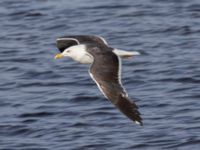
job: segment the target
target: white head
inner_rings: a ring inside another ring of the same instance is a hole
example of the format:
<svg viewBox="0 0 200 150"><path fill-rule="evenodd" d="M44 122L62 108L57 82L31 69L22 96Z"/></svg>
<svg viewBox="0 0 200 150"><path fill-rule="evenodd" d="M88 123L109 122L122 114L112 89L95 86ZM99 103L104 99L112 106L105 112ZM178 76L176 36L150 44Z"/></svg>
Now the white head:
<svg viewBox="0 0 200 150"><path fill-rule="evenodd" d="M89 64L93 62L93 58L86 50L86 46L84 45L76 45L65 49L62 53L57 54L55 57L55 59L58 59L64 57L69 57L76 61L81 62L79 63Z"/></svg>

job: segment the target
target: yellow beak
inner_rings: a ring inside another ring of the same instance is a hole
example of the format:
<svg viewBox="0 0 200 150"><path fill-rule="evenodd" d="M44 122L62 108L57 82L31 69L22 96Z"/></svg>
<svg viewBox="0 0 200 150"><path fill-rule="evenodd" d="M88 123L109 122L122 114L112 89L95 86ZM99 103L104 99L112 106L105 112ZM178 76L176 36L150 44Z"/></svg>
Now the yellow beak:
<svg viewBox="0 0 200 150"><path fill-rule="evenodd" d="M59 59L65 56L62 55L62 53L58 53L60 54L56 54L54 58L57 59Z"/></svg>

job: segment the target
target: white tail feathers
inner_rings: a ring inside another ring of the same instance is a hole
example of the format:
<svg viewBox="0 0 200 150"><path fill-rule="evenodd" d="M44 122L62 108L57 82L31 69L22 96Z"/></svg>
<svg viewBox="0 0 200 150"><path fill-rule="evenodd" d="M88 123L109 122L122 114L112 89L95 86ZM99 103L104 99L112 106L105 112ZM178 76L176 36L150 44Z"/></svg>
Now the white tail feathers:
<svg viewBox="0 0 200 150"><path fill-rule="evenodd" d="M128 58L132 57L136 55L140 55L140 53L136 51L127 51L118 49L114 49L113 52L117 55L122 58Z"/></svg>

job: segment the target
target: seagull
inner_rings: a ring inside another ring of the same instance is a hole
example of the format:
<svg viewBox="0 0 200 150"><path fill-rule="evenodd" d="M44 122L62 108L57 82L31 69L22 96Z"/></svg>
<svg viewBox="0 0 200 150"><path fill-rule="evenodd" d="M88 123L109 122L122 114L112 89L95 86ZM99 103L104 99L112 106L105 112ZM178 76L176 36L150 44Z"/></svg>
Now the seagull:
<svg viewBox="0 0 200 150"><path fill-rule="evenodd" d="M122 85L121 78L121 58L129 58L136 55L139 55L140 53L136 51L131 52L113 48L109 46L107 42L103 37L92 35L73 35L67 36L57 38L56 44L57 42L57 47L61 53L56 54L54 59L59 59L65 57L69 57L78 62L84 64L90 64L89 73L91 77L97 85L100 90L107 99L111 101L111 103L115 105L119 110L131 120L138 124L142 126L143 124L142 119L138 110L138 106L129 98L127 93Z"/></svg>

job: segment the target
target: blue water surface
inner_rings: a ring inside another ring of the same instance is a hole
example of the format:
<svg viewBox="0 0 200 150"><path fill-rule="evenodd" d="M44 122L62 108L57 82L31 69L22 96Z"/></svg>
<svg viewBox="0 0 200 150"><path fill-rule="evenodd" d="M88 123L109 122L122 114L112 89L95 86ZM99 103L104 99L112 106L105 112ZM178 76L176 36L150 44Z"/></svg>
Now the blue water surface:
<svg viewBox="0 0 200 150"><path fill-rule="evenodd" d="M142 0L138 1L128 0L119 1L111 0L107 1L87 0L36 0L32 1L24 0L0 0L0 7L0 134L0 150L105 150L120 150L124 149L149 150L171 149L176 150L199 150L200 144L200 43L200 0ZM137 125L123 115L107 100L103 96L88 75L88 65L83 65L68 59L55 60L54 55L58 52L55 42L57 37L71 34L86 34L103 36L111 46L121 49L139 51L142 55L123 61L122 76L124 86L131 97L138 105L144 121L143 128Z"/></svg>

